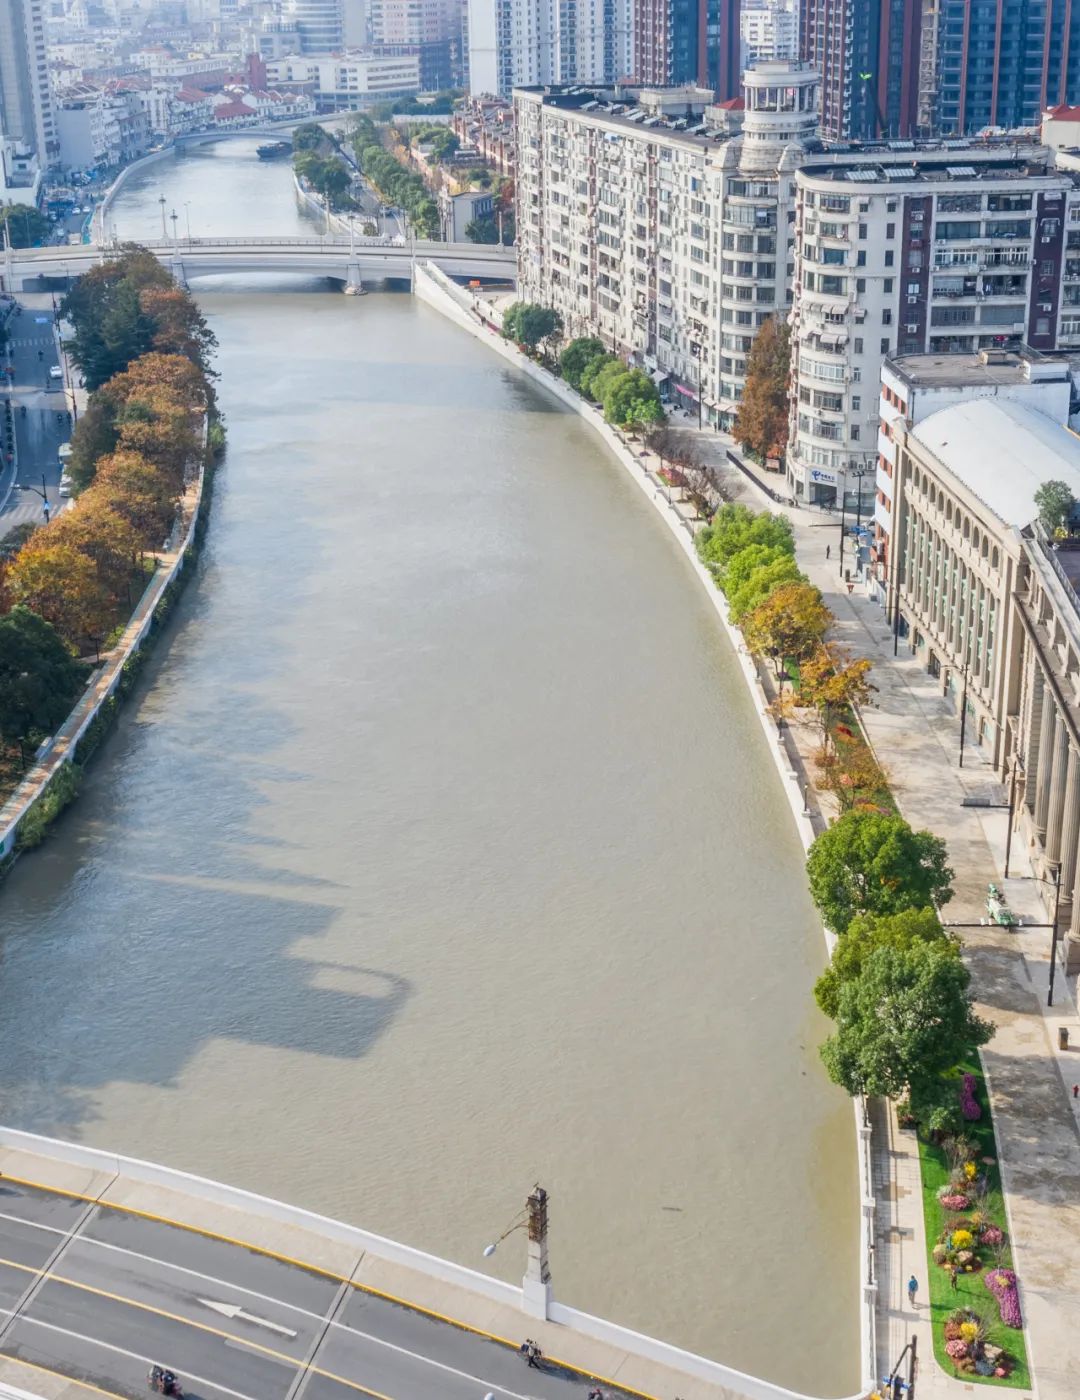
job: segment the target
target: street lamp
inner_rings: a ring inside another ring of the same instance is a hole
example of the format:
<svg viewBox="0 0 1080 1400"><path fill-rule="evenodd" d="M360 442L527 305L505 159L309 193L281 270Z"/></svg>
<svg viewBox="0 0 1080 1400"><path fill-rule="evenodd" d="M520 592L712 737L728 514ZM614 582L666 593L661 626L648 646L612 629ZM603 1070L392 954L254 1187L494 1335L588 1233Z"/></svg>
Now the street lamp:
<svg viewBox="0 0 1080 1400"><path fill-rule="evenodd" d="M188 245L191 245L190 205L190 201L184 201L186 228L186 236Z"/></svg>
<svg viewBox="0 0 1080 1400"><path fill-rule="evenodd" d="M164 193L160 193L158 200L160 209L162 225L162 231L163 241L167 239L166 215L165 211L167 202Z"/></svg>
<svg viewBox="0 0 1080 1400"><path fill-rule="evenodd" d="M551 1298L550 1270L548 1264L548 1194L538 1183L529 1195L524 1208L498 1238L483 1249L484 1258L490 1258L503 1240L518 1229L525 1229L528 1237L528 1249L526 1270L522 1283L522 1308L531 1315L545 1320L548 1316Z"/></svg>
<svg viewBox="0 0 1080 1400"><path fill-rule="evenodd" d="M691 353L696 359L697 367L696 386L697 390L698 422L699 430L702 426L703 403L702 368L702 343L698 341L691 341L689 346Z"/></svg>
<svg viewBox="0 0 1080 1400"><path fill-rule="evenodd" d="M174 208L170 216L173 227L173 245L175 250L177 244L177 232L178 214Z"/></svg>

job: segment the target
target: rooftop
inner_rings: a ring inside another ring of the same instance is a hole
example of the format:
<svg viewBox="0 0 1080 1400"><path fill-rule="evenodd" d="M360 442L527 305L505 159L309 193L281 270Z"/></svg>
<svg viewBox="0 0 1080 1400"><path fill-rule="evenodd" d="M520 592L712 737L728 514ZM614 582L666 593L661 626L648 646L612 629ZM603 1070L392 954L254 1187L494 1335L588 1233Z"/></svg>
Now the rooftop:
<svg viewBox="0 0 1080 1400"><path fill-rule="evenodd" d="M937 460L1007 525L1023 528L1035 518L1034 494L1047 480L1061 480L1080 499L1080 437L1043 414L1014 400L983 398L969 400L934 412L910 429L910 436L926 446Z"/></svg>
<svg viewBox="0 0 1080 1400"><path fill-rule="evenodd" d="M892 372L910 384L927 387L1001 385L1069 379L1069 361L1067 357L1044 356L1034 352L1001 351L989 352L985 359L978 354L911 354L886 358L885 363Z"/></svg>

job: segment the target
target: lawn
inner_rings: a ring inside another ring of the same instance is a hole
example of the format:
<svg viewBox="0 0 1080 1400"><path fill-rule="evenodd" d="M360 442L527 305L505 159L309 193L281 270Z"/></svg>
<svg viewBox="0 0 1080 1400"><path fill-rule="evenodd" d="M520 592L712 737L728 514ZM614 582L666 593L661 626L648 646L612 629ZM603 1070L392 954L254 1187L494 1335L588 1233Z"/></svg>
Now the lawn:
<svg viewBox="0 0 1080 1400"><path fill-rule="evenodd" d="M962 1373L961 1380L1023 1390L1031 1387L1023 1332L1000 1323L997 1301L984 1282L984 1274L998 1263L987 1248L979 1251L985 1262L982 1271L958 1275L958 1289L952 1290L949 1271L935 1262L930 1254L948 1219L973 1213L947 1211L937 1200L937 1190L950 1179L950 1165L941 1147L924 1140L920 1132L919 1142L928 1255L927 1261L934 1355L948 1376L958 1374L945 1349L944 1325L955 1308L968 1307L981 1315L988 1325L988 1342L1005 1349L1015 1359L1012 1373L1006 1378L983 1377L972 1373ZM976 1161L986 1173L989 1190L977 1209L1008 1235L995 1138L985 1083L977 1056L958 1067L957 1092L960 1086L960 1073L969 1072L976 1076L975 1094L983 1111L980 1120L965 1124L964 1135L977 1144ZM1011 1250L1006 1246L1000 1267L1013 1268Z"/></svg>

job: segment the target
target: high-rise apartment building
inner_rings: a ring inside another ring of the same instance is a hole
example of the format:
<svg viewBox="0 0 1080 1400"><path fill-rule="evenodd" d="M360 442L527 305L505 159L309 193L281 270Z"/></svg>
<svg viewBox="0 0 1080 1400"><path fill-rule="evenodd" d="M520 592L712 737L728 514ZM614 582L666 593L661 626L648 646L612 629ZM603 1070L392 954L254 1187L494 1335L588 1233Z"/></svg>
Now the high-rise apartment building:
<svg viewBox="0 0 1080 1400"><path fill-rule="evenodd" d="M765 61L792 60L798 57L798 16L794 0L742 0L740 23L741 49L741 66L743 70Z"/></svg>
<svg viewBox="0 0 1080 1400"><path fill-rule="evenodd" d="M742 396L747 356L757 330L771 315L787 310L793 267L794 173L817 129L817 74L799 63L764 64L745 75L745 99L712 106L710 92L694 89L636 89L613 92L516 90L518 281L521 295L559 310L569 335L593 334L654 375L672 401L721 426L729 426Z"/></svg>
<svg viewBox="0 0 1080 1400"><path fill-rule="evenodd" d="M1055 167L1045 147L1003 138L897 150L879 148L809 157L797 174L791 418L788 457L789 484L797 497L810 503L832 501L845 487L869 489L878 456L878 386L882 359L894 354L977 352L1022 344L1044 351L1080 338L1080 246L1068 257L1074 237L1080 245L1080 195L1074 173Z"/></svg>
<svg viewBox="0 0 1080 1400"><path fill-rule="evenodd" d="M55 121L49 81L44 31L42 0L0 0L0 135L20 142L37 154L40 166L44 169L55 159L58 149Z"/></svg>
<svg viewBox="0 0 1080 1400"><path fill-rule="evenodd" d="M1067 0L1031 0L1019 5L1001 3L997 0L934 0L932 21L928 16L926 44L934 53L933 65L927 65L927 80L934 96L927 105L935 134L971 134L988 127L1036 126L1044 108L1080 98L1080 8Z"/></svg>
<svg viewBox="0 0 1080 1400"><path fill-rule="evenodd" d="M577 4L559 0L469 0L467 17L469 85L470 94L508 97L515 86L555 83L614 82L631 72L630 0L577 0Z"/></svg>
<svg viewBox="0 0 1080 1400"><path fill-rule="evenodd" d="M739 96L742 70L740 47L740 0L633 0L633 75L641 83L658 87L689 84L712 90L721 102Z"/></svg>
<svg viewBox="0 0 1080 1400"><path fill-rule="evenodd" d="M822 74L822 133L834 140L868 140L880 135L905 138L915 134L918 125L923 8L931 8L933 0L800 0L799 32L801 56Z"/></svg>
<svg viewBox="0 0 1080 1400"><path fill-rule="evenodd" d="M286 17L294 26L299 36L301 52L305 54L332 54L341 52L345 46L345 16L343 0L289 0Z"/></svg>

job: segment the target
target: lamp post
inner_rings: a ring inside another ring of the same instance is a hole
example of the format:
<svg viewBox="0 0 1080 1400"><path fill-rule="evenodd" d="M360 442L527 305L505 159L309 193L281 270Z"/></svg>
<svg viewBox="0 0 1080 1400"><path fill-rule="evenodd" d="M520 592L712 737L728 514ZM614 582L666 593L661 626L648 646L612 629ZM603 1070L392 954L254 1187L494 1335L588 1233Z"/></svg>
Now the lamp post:
<svg viewBox="0 0 1080 1400"><path fill-rule="evenodd" d="M548 1192L537 1183L528 1197L525 1206L498 1238L483 1249L483 1256L488 1259L495 1253L500 1243L517 1230L525 1228L528 1238L528 1251L526 1272L522 1284L522 1306L524 1311L537 1318L546 1319L549 1313L551 1297L551 1285L548 1261Z"/></svg>
<svg viewBox="0 0 1080 1400"><path fill-rule="evenodd" d="M690 342L690 353L695 357L697 366L696 379L698 416L698 425L700 430L703 424L703 397L702 374L702 342L694 340Z"/></svg>
<svg viewBox="0 0 1080 1400"><path fill-rule="evenodd" d="M167 240L166 213L166 198L163 192L159 196L158 200L161 216L163 241Z"/></svg>
<svg viewBox="0 0 1080 1400"><path fill-rule="evenodd" d="M185 200L184 205L185 211L186 237L188 245L191 245L190 203L190 201Z"/></svg>
<svg viewBox="0 0 1080 1400"><path fill-rule="evenodd" d="M1058 921L1060 900L1061 862L1055 862L1053 866L1054 890L1054 898L1052 920L1052 936L1047 1003L1047 1007L1053 1007L1053 1001L1059 932Z"/></svg>
<svg viewBox="0 0 1080 1400"><path fill-rule="evenodd" d="M963 665L960 728L959 768L963 767L965 736L966 730L967 695L968 690L969 668L966 658Z"/></svg>
<svg viewBox="0 0 1080 1400"><path fill-rule="evenodd" d="M177 233L178 215L175 209L171 213L170 217L173 227L173 243L174 251L177 247Z"/></svg>

